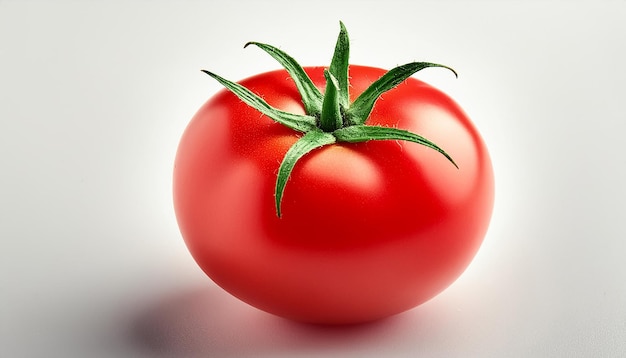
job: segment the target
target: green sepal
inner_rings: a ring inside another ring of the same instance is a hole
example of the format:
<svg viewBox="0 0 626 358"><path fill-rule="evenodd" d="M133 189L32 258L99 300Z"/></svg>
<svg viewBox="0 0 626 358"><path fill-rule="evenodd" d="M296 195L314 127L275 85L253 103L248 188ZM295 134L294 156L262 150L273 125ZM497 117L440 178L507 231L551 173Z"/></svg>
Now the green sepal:
<svg viewBox="0 0 626 358"><path fill-rule="evenodd" d="M457 168L459 167L443 149L420 135L404 130L390 127L372 126L365 124L376 102L382 94L396 87L416 72L428 67L441 67L449 69L457 76L456 72L448 66L425 62L414 62L399 66L387 72L374 82L351 104L349 98L349 52L350 48L348 34L344 24L340 21L340 30L330 67L324 73L326 80L326 88L324 94L316 87L302 66L286 53L270 45L256 42L248 42L244 47L255 45L270 55L282 65L292 78L301 96L306 115L300 115L282 111L269 105L266 101L251 91L237 83L225 79L208 71L202 70L227 88L245 103L275 121L289 128L304 133L287 152L279 167L275 189L276 216L281 217L281 203L287 182L297 162L311 151L338 142L356 143L374 140L399 140L413 142L435 150L444 156Z"/></svg>
<svg viewBox="0 0 626 358"><path fill-rule="evenodd" d="M324 75L326 79L326 86L319 126L322 131L331 132L343 126L343 121L340 107L339 98L341 93L339 89L339 84L336 78L328 70L324 70Z"/></svg>
<svg viewBox="0 0 626 358"><path fill-rule="evenodd" d="M340 33L339 33L334 52L329 69L330 73L337 79L339 92L339 103L345 111L349 105L349 80L348 76L349 60L349 50L350 50L348 33L343 23L340 20Z"/></svg>
<svg viewBox="0 0 626 358"><path fill-rule="evenodd" d="M299 115L279 110L271 106L264 100L240 84L227 80L215 74L205 70L202 71L218 81L248 105L277 122L285 126L300 132L307 132L316 128L316 121L315 117L307 115Z"/></svg>
<svg viewBox="0 0 626 358"><path fill-rule="evenodd" d="M333 133L338 142L344 142L355 143L364 142L372 140L400 140L407 141L423 145L427 147L435 150L444 156L457 168L459 167L450 156L441 148L427 139L417 134L405 130L388 127L364 125L354 125L335 130Z"/></svg>
<svg viewBox="0 0 626 358"><path fill-rule="evenodd" d="M275 190L275 203L277 216L281 218L281 204L284 191L287 181L292 171L299 159L313 150L336 142L336 138L330 133L315 129L307 133L298 140L287 152L279 168Z"/></svg>
<svg viewBox="0 0 626 358"><path fill-rule="evenodd" d="M373 108L374 104L382 94L394 88L404 81L413 74L425 68L432 67L441 67L449 69L457 76L456 72L451 68L447 66L433 63L423 62L414 62L396 67L388 71L372 84L360 95L354 101L346 113L348 122L354 124L363 124L369 116Z"/></svg>
<svg viewBox="0 0 626 358"><path fill-rule="evenodd" d="M254 45L262 49L280 63L289 74L293 80L301 96L304 107L307 114L316 117L320 115L323 101L323 96L299 63L293 58L283 51L273 46L257 42L249 42L245 44L244 48L250 45Z"/></svg>

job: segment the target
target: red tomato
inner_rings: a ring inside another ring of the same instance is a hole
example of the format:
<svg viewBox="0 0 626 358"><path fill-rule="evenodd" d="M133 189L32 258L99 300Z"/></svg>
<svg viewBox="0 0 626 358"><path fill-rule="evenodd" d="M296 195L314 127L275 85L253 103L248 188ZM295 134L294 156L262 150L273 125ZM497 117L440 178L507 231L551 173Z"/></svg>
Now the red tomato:
<svg viewBox="0 0 626 358"><path fill-rule="evenodd" d="M174 173L174 203L180 230L194 259L213 281L236 297L262 310L295 320L319 323L353 323L378 319L408 310L430 299L450 285L467 267L483 240L492 211L494 188L492 168L486 147L477 130L457 104L441 91L414 78L409 78L377 101L366 123L400 128L423 135L446 150L458 165L458 169L436 151L414 143L391 140L332 144L313 151L297 163L286 186L282 202L282 218L276 215L274 191L277 173L281 159L302 134L275 122L244 103L229 91L223 90L201 107L184 132L176 157ZM240 82L276 108L299 114L305 113L300 95L285 69L257 75ZM387 71L381 69L350 65L351 101ZM322 67L306 67L306 71L320 91L324 91L325 81Z"/></svg>

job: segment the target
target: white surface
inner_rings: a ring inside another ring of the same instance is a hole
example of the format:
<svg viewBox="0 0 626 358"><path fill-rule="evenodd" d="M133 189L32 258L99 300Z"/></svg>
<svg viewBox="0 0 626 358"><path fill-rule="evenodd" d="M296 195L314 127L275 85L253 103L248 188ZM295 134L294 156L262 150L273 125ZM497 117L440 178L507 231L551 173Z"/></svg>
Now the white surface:
<svg viewBox="0 0 626 358"><path fill-rule="evenodd" d="M626 170L624 152L626 80L626 1L547 2L288 2L144 2L0 1L0 311L0 357L248 357L334 356L339 357L621 357L626 356L626 232L624 224ZM272 59L257 49L241 49L251 39L280 46L306 65L329 63L340 19L344 21L352 37L352 62L387 68L416 59L449 64L461 74L457 81L444 71L427 70L417 75L452 94L464 107L480 129L492 153L497 179L497 200L492 225L480 253L465 274L443 294L415 309L385 321L361 326L328 329L292 323L250 308L217 288L193 263L178 233L171 204L171 168L178 140L192 114L220 85L198 71L204 67L233 80L278 67Z"/></svg>

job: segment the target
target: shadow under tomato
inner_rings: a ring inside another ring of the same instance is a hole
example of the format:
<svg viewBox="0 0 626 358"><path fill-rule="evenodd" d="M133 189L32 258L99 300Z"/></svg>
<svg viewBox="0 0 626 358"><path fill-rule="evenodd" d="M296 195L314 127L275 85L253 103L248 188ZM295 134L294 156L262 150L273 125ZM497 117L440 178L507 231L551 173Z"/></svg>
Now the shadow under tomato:
<svg viewBox="0 0 626 358"><path fill-rule="evenodd" d="M401 315L370 323L344 326L328 326L299 323L280 318L255 309L241 302L214 286L210 286L186 291L160 299L142 308L135 317L131 317L130 337L132 345L150 356L165 357L205 357L290 356L296 353L307 353L371 352L374 347L392 346L403 341L420 339L414 336L416 331L414 314Z"/></svg>

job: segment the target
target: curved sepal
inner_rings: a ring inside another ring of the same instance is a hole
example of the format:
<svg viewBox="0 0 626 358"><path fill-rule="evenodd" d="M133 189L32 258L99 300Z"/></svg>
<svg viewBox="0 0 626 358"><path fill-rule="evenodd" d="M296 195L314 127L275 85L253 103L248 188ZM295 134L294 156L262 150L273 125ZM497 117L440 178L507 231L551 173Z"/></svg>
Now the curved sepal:
<svg viewBox="0 0 626 358"><path fill-rule="evenodd" d="M270 45L257 42L249 42L243 47L245 48L250 45L255 45L263 50L279 62L289 74L293 80L301 96L304 107L307 114L313 116L318 116L321 112L323 97L318 88L313 83L308 75L297 61L282 50Z"/></svg>
<svg viewBox="0 0 626 358"><path fill-rule="evenodd" d="M360 125L354 125L339 129L333 132L333 134L339 142L346 142L353 143L364 142L372 140L399 140L408 141L423 145L427 147L435 150L447 158L454 166L458 168L458 166L450 156L441 148L434 143L419 135L408 131L396 128L378 126Z"/></svg>
<svg viewBox="0 0 626 358"><path fill-rule="evenodd" d="M279 168L275 191L275 201L277 216L281 218L281 204L284 190L288 179L294 167L298 160L308 153L313 150L336 142L336 138L331 133L323 132L319 130L312 130L300 138L287 152Z"/></svg>
<svg viewBox="0 0 626 358"><path fill-rule="evenodd" d="M211 72L204 70L201 71L215 79L236 95L244 102L275 121L289 128L302 132L307 132L313 129L316 129L316 120L314 117L307 115L300 115L282 111L271 106L264 100L240 84L227 80Z"/></svg>
<svg viewBox="0 0 626 358"><path fill-rule="evenodd" d="M456 72L450 67L443 65L425 62L414 62L399 66L390 70L373 83L362 93L355 100L347 111L347 119L350 123L357 124L363 124L369 116L376 101L382 94L394 88L404 81L413 74L425 68L432 67L441 67L446 68L453 72L457 76Z"/></svg>

